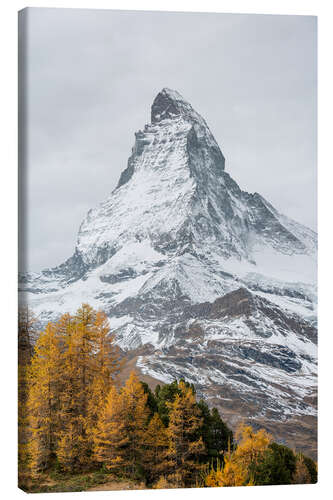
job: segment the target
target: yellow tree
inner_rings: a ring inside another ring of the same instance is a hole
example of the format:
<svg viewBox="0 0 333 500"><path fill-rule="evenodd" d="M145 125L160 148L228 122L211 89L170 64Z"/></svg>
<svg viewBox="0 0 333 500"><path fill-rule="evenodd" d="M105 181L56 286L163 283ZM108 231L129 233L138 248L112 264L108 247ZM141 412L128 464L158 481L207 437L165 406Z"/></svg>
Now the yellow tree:
<svg viewBox="0 0 333 500"><path fill-rule="evenodd" d="M254 469L258 465L259 461L268 447L272 440L272 436L264 429L259 429L256 433L251 426L247 425L241 424L236 432L236 440L238 441L238 445L233 455L234 460L245 469L249 471L251 476L251 469Z"/></svg>
<svg viewBox="0 0 333 500"><path fill-rule="evenodd" d="M149 411L146 405L147 397L141 384L137 376L132 372L124 387L118 393L115 387L112 385L105 408L101 415L94 433L94 455L96 460L102 463L110 470L124 473L131 477L135 477L139 470L142 460L143 443L147 420Z"/></svg>
<svg viewBox="0 0 333 500"><path fill-rule="evenodd" d="M30 463L32 472L37 472L45 469L49 467L55 455L56 442L58 430L59 394L61 381L60 370L60 349L59 340L56 334L56 330L54 325L49 323L37 341L29 375L29 393L27 405L30 435L29 452L31 459Z"/></svg>
<svg viewBox="0 0 333 500"><path fill-rule="evenodd" d="M166 473L167 469L166 455L168 447L168 438L166 429L157 412L155 413L151 419L145 432L143 441L144 443L143 457L143 462L145 473L149 483L152 483L159 479L162 474Z"/></svg>
<svg viewBox="0 0 333 500"><path fill-rule="evenodd" d="M71 471L80 470L89 464L91 452L90 440L87 434L88 408L90 396L90 389L94 375L95 331L93 327L96 316L96 312L89 306L84 303L75 316L64 315L57 324L61 337L63 349L61 370L63 374L60 407L60 415L61 427L57 449L57 455L60 463L65 470Z"/></svg>
<svg viewBox="0 0 333 500"><path fill-rule="evenodd" d="M103 407L118 367L119 354L109 327L108 320L105 314L101 312L97 312L87 304L83 304L74 316L64 315L57 325L62 342L63 349L62 360L63 382L61 397L61 427L57 452L58 459L63 468L70 471L80 470L90 465L93 445L93 431L97 423L97 419Z"/></svg>
<svg viewBox="0 0 333 500"><path fill-rule="evenodd" d="M170 414L170 420L167 432L169 443L167 455L168 465L171 470L168 477L171 482L174 482L177 487L183 487L192 484L197 479L196 474L202 467L198 462L198 460L205 450L202 438L197 439L198 432L202 425L201 410L197 407L195 396L191 387L186 387L185 382L179 382L180 394L177 394L173 402L168 403Z"/></svg>
<svg viewBox="0 0 333 500"><path fill-rule="evenodd" d="M28 364L30 361L33 354L33 342L35 339L36 333L36 325L37 319L34 313L30 310L28 306L21 306L18 311L18 352L19 364Z"/></svg>
<svg viewBox="0 0 333 500"><path fill-rule="evenodd" d="M98 417L106 402L107 396L118 372L120 368L119 354L119 350L114 341L114 336L110 334L110 329L108 319L104 312L97 312L93 326L95 338L94 345L94 352L91 358L91 367L93 375L88 389L89 395L87 410L86 430L88 439L92 442L94 429L97 424Z"/></svg>
<svg viewBox="0 0 333 500"><path fill-rule="evenodd" d="M134 371L130 375L125 385L120 392L126 412L125 427L129 440L127 454L128 463L127 468L131 476L135 475L141 463L144 435L150 411L147 406L147 402L148 394L145 393L143 387Z"/></svg>
<svg viewBox="0 0 333 500"><path fill-rule="evenodd" d="M107 318L104 313L96 311L84 303L74 316L65 313L56 323L49 324L37 343L31 370L31 386L29 400L30 425L32 436L29 449L33 458L31 464L36 471L47 467L55 453L63 469L70 471L80 470L90 465L93 445L93 429L96 425L98 415L104 405L106 397L118 368L119 355L110 332ZM47 435L48 425L51 431ZM47 390L51 394L47 398Z"/></svg>
<svg viewBox="0 0 333 500"><path fill-rule="evenodd" d="M59 418L60 426L58 435L57 450L57 458L63 469L67 471L72 471L79 467L83 456L85 456L85 449L82 449L81 401L80 366L79 347L82 335L82 329L71 315L65 313L57 323L57 327L61 341L62 351L61 365L62 381L60 396L59 413Z"/></svg>
<svg viewBox="0 0 333 500"><path fill-rule="evenodd" d="M82 421L86 419L87 413L88 395L87 388L91 383L94 376L93 357L95 350L96 333L95 328L96 312L92 307L87 304L83 304L76 313L75 318L75 333L76 365L79 395L78 396L79 412L82 417Z"/></svg>
<svg viewBox="0 0 333 500"><path fill-rule="evenodd" d="M229 451L224 457L224 465L218 464L216 468L211 467L209 472L205 478L205 485L209 487L236 486L240 486L245 485L248 477L248 471L241 465L234 460L233 459L232 455Z"/></svg>
<svg viewBox="0 0 333 500"><path fill-rule="evenodd" d="M19 307L18 316L18 446L20 469L26 465L27 459L28 425L28 419L27 405L29 385L28 382L28 374L32 356L33 354L33 341L35 340L36 332L36 323L37 319L31 310L26 306Z"/></svg>
<svg viewBox="0 0 333 500"><path fill-rule="evenodd" d="M236 439L238 442L236 450L231 453L230 449L224 458L224 466L216 469L212 469L206 477L205 482L206 486L241 486L246 485L250 486L254 484L253 474L257 465L270 444L272 437L262 428L255 433L251 426L241 424L236 432Z"/></svg>
<svg viewBox="0 0 333 500"><path fill-rule="evenodd" d="M122 399L115 386L112 386L108 395L105 406L101 413L93 433L94 447L94 459L98 462L105 465L107 469L118 472L124 468L126 464L126 454L122 451L127 449L129 440L125 430L125 410Z"/></svg>

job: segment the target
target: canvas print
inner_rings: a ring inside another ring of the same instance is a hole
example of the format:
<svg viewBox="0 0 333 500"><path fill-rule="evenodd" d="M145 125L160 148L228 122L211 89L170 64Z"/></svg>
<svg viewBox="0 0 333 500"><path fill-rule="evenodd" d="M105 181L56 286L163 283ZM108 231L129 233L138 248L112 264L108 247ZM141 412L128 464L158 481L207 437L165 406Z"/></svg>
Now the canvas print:
<svg viewBox="0 0 333 500"><path fill-rule="evenodd" d="M316 17L30 8L19 12L19 224L18 409L19 487L28 492L231 487L239 486L308 484L317 482L317 328L316 311L317 251L316 214Z"/></svg>

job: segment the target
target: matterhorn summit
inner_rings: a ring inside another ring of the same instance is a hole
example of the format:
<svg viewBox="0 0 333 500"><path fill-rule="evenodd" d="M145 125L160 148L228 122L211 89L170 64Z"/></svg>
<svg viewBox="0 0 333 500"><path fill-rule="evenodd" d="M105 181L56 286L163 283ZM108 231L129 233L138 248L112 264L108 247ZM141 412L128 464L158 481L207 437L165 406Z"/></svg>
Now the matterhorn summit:
<svg viewBox="0 0 333 500"><path fill-rule="evenodd" d="M259 194L243 191L227 172L228 165L206 122L178 92L165 88L154 98L151 110L151 122L135 134L135 141L127 166L122 173L117 186L105 201L89 211L80 226L74 254L60 266L37 273L27 272L20 276L21 301L28 304L44 323L67 311L74 312L84 301L107 312L120 347L141 374L163 383L184 377L195 385L210 405L220 406L229 422L250 416L278 434L280 421L290 420L290 432L299 433L306 447L311 441L316 412L316 259L317 237L313 231L280 213Z"/></svg>

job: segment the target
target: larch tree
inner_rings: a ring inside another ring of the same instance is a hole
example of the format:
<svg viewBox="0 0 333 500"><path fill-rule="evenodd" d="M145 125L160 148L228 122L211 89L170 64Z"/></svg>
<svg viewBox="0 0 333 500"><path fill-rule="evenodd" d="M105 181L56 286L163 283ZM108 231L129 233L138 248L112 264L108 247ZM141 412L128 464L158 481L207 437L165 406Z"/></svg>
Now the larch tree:
<svg viewBox="0 0 333 500"><path fill-rule="evenodd" d="M183 487L192 484L196 479L197 472L202 469L202 465L198 463L201 456L205 451L205 449L202 438L197 439L198 432L202 426L201 412L196 403L195 396L191 387L187 387L182 380L179 384L180 394L177 394L173 402L168 403L169 412L169 425L167 431L169 443L167 455L168 465L171 470L169 476L169 480L175 483L177 487Z"/></svg>
<svg viewBox="0 0 333 500"><path fill-rule="evenodd" d="M34 313L30 310L28 306L21 306L18 311L18 354L19 364L28 364L30 361L33 354L33 344L36 339L37 332L36 327L37 319Z"/></svg>
<svg viewBox="0 0 333 500"><path fill-rule="evenodd" d="M126 469L131 477L135 477L139 470L142 462L142 458L144 435L149 415L149 409L147 405L147 399L148 395L144 392L144 389L136 374L132 371L125 385L120 392L122 403L126 413L125 420L125 431L129 439L126 453L127 459L127 464Z"/></svg>
<svg viewBox="0 0 333 500"><path fill-rule="evenodd" d="M79 412L83 420L85 420L87 416L88 396L87 389L90 385L94 376L94 357L96 337L95 325L96 317L96 312L92 307L87 304L83 304L78 310L75 316L75 331L76 353L78 388L79 394L78 403L80 407Z"/></svg>
<svg viewBox="0 0 333 500"><path fill-rule="evenodd" d="M122 399L115 386L111 386L106 402L105 406L100 415L93 434L94 448L94 459L105 466L109 471L120 472L125 468L126 462L126 451L129 441L125 428L125 410Z"/></svg>
<svg viewBox="0 0 333 500"><path fill-rule="evenodd" d="M60 334L62 349L61 365L62 381L59 410L59 419L61 423L58 436L57 451L57 458L63 469L67 471L73 471L80 466L83 456L85 456L85 449L82 449L81 401L80 364L79 348L82 335L81 331L83 327L78 325L77 321L69 314L65 314L60 319L57 325Z"/></svg>
<svg viewBox="0 0 333 500"><path fill-rule="evenodd" d="M61 363L59 339L56 334L56 329L54 325L49 323L37 341L34 355L32 359L29 377L29 393L27 405L29 425L29 431L31 434L31 439L29 444L30 464L32 472L36 472L47 469L55 456L56 445L59 428L59 423L58 419L59 411L59 396L61 381Z"/></svg>
<svg viewBox="0 0 333 500"><path fill-rule="evenodd" d="M75 315L65 314L55 323L49 324L37 343L31 367L31 385L29 399L29 408L31 436L29 447L32 458L32 466L36 471L49 467L50 459L56 455L59 463L64 470L71 472L82 470L91 465L93 442L93 430L97 423L98 416L104 404L114 378L119 368L119 354L110 331L107 318L104 313L96 311L84 303Z"/></svg>
<svg viewBox="0 0 333 500"><path fill-rule="evenodd" d="M27 306L21 306L18 312L18 457L21 468L26 465L28 456L27 453L28 438L29 434L28 429L28 419L27 404L29 388L28 378L29 368L33 354L33 345L36 335L36 326L37 318Z"/></svg>
<svg viewBox="0 0 333 500"><path fill-rule="evenodd" d="M241 424L236 432L237 446L235 450L231 453L230 447L224 458L224 466L216 469L212 468L206 478L206 486L251 486L255 484L255 474L256 470L268 448L272 440L271 436L263 428L256 432L248 425Z"/></svg>
<svg viewBox="0 0 333 500"><path fill-rule="evenodd" d="M62 333L62 341L63 345L62 362L63 382L62 386L60 412L61 426L57 451L57 455L60 463L64 469L72 472L86 467L90 463L91 450L91 443L87 432L88 420L88 408L90 397L90 391L94 377L94 363L96 332L94 326L96 318L96 312L88 304L83 304L74 317L65 314L58 323Z"/></svg>
<svg viewBox="0 0 333 500"><path fill-rule="evenodd" d="M144 437L149 411L147 404L147 396L137 376L132 372L124 387L118 393L115 387L112 385L105 408L101 415L94 433L94 455L96 460L102 463L110 470L117 472L121 472L132 478L136 477L139 473L141 467Z"/></svg>
<svg viewBox="0 0 333 500"><path fill-rule="evenodd" d="M237 447L232 456L234 461L249 472L249 478L253 479L253 475L255 470L262 458L272 440L272 436L264 429L259 429L256 433L250 425L241 424L236 431L236 439L238 443Z"/></svg>
<svg viewBox="0 0 333 500"><path fill-rule="evenodd" d="M64 383L61 408L63 424L58 447L58 455L59 461L64 468L71 471L83 469L91 464L93 449L93 432L109 391L119 367L119 353L110 330L107 317L103 312L97 312L87 304L83 304L68 322L64 319L63 337L64 349L63 357L64 373Z"/></svg>
<svg viewBox="0 0 333 500"><path fill-rule="evenodd" d="M234 460L231 452L230 451L225 454L224 458L223 463L218 462L216 467L211 467L208 473L205 478L205 486L211 487L215 487L242 486L247 484L248 478L248 470L245 468L235 460Z"/></svg>
<svg viewBox="0 0 333 500"><path fill-rule="evenodd" d="M108 394L117 374L120 368L119 354L119 350L114 341L114 336L110 334L110 329L107 316L102 312L97 312L93 326L95 334L94 351L91 361L91 365L93 376L90 383L89 390L89 397L87 409L87 415L86 430L88 438L92 444L94 429L96 426L101 411L105 405Z"/></svg>
<svg viewBox="0 0 333 500"><path fill-rule="evenodd" d="M158 413L155 413L150 420L147 428L144 434L143 464L148 484L149 483L153 483L158 480L161 476L167 472L167 464L166 457L168 446L168 438L167 431Z"/></svg>

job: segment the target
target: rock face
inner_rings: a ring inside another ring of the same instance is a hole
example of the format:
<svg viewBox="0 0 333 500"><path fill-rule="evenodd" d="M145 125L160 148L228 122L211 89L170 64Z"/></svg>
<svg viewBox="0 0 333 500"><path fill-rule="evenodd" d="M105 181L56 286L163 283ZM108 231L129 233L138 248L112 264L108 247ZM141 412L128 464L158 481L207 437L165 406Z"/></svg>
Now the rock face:
<svg viewBox="0 0 333 500"><path fill-rule="evenodd" d="M220 405L229 416L254 418L269 424L292 418L311 418L315 417L316 369L316 233L281 214L261 196L243 191L225 170L225 159L204 119L175 91L163 89L153 101L150 123L137 133L127 167L122 173L117 187L103 203L88 212L80 227L74 255L60 266L37 273L24 273L20 278L21 301L29 304L44 322L54 319L61 313L75 310L83 301L106 311L123 351L145 352L137 358L137 365L143 373L165 382L183 376L197 385L199 392L210 402ZM236 400L238 407L231 412Z"/></svg>

